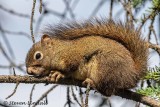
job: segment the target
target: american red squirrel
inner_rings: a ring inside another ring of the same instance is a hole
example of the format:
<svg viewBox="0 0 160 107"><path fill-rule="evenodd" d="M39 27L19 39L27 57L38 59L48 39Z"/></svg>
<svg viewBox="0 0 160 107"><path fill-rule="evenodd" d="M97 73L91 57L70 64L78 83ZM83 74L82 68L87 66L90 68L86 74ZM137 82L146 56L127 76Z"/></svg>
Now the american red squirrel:
<svg viewBox="0 0 160 107"><path fill-rule="evenodd" d="M101 93L101 94L110 95L114 94L115 91L119 89L129 89L135 87L137 83L146 73L147 69L147 65L148 49L145 43L144 39L142 39L140 33L133 28L121 23L110 20L105 19L101 20L95 19L96 20L86 21L82 23L75 22L66 24L61 24L57 26L50 26L44 30L44 34L39 42L35 43L30 50L27 55L26 60L26 66L28 74L41 77L44 76L49 76L51 80L57 82L61 78L71 78L80 80L84 81L83 84L92 84L90 85Z"/></svg>

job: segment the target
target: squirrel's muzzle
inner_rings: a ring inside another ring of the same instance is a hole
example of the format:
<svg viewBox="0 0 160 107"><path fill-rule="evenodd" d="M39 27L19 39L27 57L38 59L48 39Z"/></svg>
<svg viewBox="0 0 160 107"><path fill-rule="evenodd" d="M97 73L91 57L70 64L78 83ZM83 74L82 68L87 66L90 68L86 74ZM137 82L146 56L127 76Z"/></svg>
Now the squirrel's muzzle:
<svg viewBox="0 0 160 107"><path fill-rule="evenodd" d="M30 75L36 76L36 77L40 76L44 76L50 73L42 67L27 67L27 73Z"/></svg>
<svg viewBox="0 0 160 107"><path fill-rule="evenodd" d="M34 69L33 71L32 67L28 67L30 68L27 68L27 73L30 75L34 75Z"/></svg>

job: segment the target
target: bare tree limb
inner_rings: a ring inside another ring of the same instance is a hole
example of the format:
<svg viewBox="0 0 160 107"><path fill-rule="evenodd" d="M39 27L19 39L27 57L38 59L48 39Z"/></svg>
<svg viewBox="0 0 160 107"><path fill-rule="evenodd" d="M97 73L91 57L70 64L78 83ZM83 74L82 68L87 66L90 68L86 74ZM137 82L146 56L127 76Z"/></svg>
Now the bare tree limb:
<svg viewBox="0 0 160 107"><path fill-rule="evenodd" d="M120 97L132 100L139 102L140 102L149 106L156 107L160 107L160 102L154 99L147 96L142 95L135 92L134 92L127 90L120 90L114 95L120 96ZM28 76L22 76L16 75L18 76L13 76L1 75L0 78L0 83L18 83L16 82L23 83L56 83L52 81L50 81L46 78L48 77L40 78L36 78ZM82 85L82 81L69 79L61 79L60 81L55 84L68 85L74 85L82 87L85 87L83 86Z"/></svg>

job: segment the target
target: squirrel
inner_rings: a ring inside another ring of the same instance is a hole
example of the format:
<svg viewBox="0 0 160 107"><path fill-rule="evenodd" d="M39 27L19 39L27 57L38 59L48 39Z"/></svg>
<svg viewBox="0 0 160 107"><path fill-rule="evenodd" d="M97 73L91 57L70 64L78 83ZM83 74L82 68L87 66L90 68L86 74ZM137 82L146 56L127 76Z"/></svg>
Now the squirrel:
<svg viewBox="0 0 160 107"><path fill-rule="evenodd" d="M50 26L46 28L43 32L43 36L39 42L35 43L29 51L26 58L26 63L27 73L34 76L39 77L48 76L51 80L56 82L63 78L70 78L79 80L83 81L83 85L91 84L91 87L95 89L101 93L109 96L113 95L118 89L129 89L134 88L139 80L146 74L147 68L148 52L148 48L146 44L144 39L142 39L140 32L136 31L135 29L120 21L118 22L110 19L91 19L93 20L85 21L80 23L76 22L61 24L54 26Z"/></svg>

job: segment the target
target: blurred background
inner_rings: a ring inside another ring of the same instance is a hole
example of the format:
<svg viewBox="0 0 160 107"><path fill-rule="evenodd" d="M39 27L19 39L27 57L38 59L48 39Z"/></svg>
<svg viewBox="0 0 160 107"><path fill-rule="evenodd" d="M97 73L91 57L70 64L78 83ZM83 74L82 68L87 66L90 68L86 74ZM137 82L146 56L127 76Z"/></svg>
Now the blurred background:
<svg viewBox="0 0 160 107"><path fill-rule="evenodd" d="M120 20L124 22L132 18L126 15L129 14L125 11L129 8L126 8L125 4L130 3L132 13L135 19L133 22L135 28L141 25L144 19L152 13L152 10L149 9L153 7L152 0L132 0L134 1L126 0L42 0L42 13L40 14L39 10L40 4L40 0L36 0L35 12L34 16L33 27L33 31L35 36L35 40L39 42L41 35L41 31L46 25L51 24L55 24L69 22L75 20L79 21L94 18L112 18L116 20ZM0 75L13 75L15 70L16 75L26 75L25 66L25 58L28 51L33 43L31 39L30 27L31 15L33 4L33 0L0 0ZM74 99L72 91L73 91L80 103L81 101L79 93L82 91L82 96L84 96L85 89L76 87L69 88L66 86L59 85L44 98L42 102L47 99L48 103L45 107L70 107L70 104L68 104L67 90L70 95L71 107L80 107ZM0 101L1 107L5 101L22 102L26 102L30 100L30 95L33 85L34 84L19 84L15 94L8 99L6 99L13 91L15 87L15 84L0 83ZM129 101L116 96L106 98L99 94L92 91L89 97L89 107L139 107L139 104L133 101ZM159 31L160 19L159 14L155 14L153 23L151 19L147 19L147 20L142 27L141 31L143 36L150 42L155 44L159 44ZM35 102L53 85L37 84L34 89L32 97L32 101ZM149 67L154 67L155 65L159 66L159 55L154 51L150 50L149 63ZM28 105L11 105L16 106L28 107ZM154 31L148 29L153 26ZM37 105L38 107L41 105Z"/></svg>

